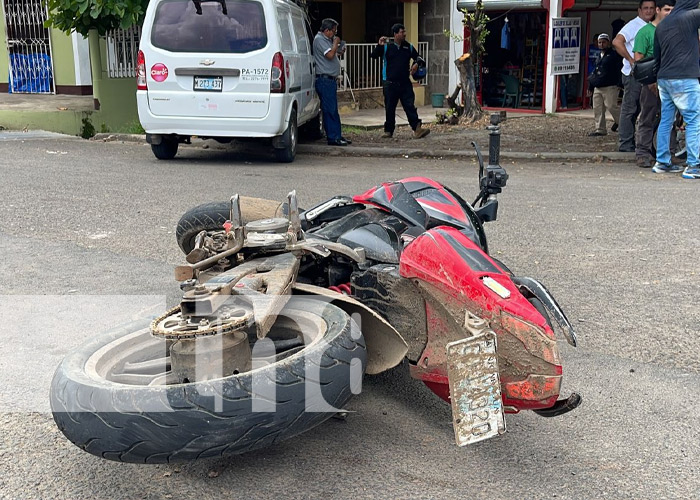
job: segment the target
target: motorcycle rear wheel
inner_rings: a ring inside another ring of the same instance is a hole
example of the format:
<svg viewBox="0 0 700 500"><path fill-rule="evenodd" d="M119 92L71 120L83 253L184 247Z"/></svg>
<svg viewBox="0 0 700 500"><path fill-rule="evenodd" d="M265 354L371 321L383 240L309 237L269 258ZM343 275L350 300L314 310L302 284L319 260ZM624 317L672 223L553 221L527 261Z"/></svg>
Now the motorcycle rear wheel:
<svg viewBox="0 0 700 500"><path fill-rule="evenodd" d="M186 212L180 219L176 228L176 237L178 245L185 254L189 254L194 247L196 235L203 231L222 231L224 223L230 218L230 202L212 202L196 206ZM240 201L242 221L244 225L251 221L286 215L286 205L275 201L260 198L240 197Z"/></svg>
<svg viewBox="0 0 700 500"><path fill-rule="evenodd" d="M68 439L82 449L100 457L116 461L138 463L172 463L211 457L224 457L266 447L304 432L327 420L358 391L366 364L366 347L359 329L346 313L336 306L307 298L293 297L280 318L294 318L277 321L267 337L286 339L295 334L306 339L304 345L285 357L263 367L214 380L185 383L170 380L167 372L169 359L164 357L169 341L153 337L148 328L125 328L99 336L66 356L54 375L50 393L51 408L58 427ZM265 387L263 398L255 388Z"/></svg>

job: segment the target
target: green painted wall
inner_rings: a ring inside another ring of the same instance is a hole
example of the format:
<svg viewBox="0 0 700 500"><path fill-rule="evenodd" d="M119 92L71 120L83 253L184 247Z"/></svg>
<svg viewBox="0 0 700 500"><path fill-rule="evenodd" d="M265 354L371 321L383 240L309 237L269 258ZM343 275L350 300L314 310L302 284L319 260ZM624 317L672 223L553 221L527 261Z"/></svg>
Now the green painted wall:
<svg viewBox="0 0 700 500"><path fill-rule="evenodd" d="M59 30L51 28L50 33L54 75L54 80L56 85L75 85L76 81L75 76L75 70L72 41L70 36Z"/></svg>
<svg viewBox="0 0 700 500"><path fill-rule="evenodd" d="M0 83L9 83L9 58L6 41L5 23L0 20ZM4 12L1 8L0 13Z"/></svg>
<svg viewBox="0 0 700 500"><path fill-rule="evenodd" d="M103 125L111 131L123 130L125 126L138 121L138 114L136 100L136 78L109 78L107 71L107 61L106 44L104 39L100 39L100 51L101 69L99 76L93 67L93 81L99 78L98 84L100 96L100 110L93 117L93 124L98 132L102 129Z"/></svg>
<svg viewBox="0 0 700 500"><path fill-rule="evenodd" d="M101 107L100 111L93 114L92 118L92 122L97 132L101 132L103 124L110 132L121 131L125 131L125 127L138 123L138 116L136 100L136 83L135 78L123 78L121 79L104 79L100 82L101 86L102 99L100 99Z"/></svg>

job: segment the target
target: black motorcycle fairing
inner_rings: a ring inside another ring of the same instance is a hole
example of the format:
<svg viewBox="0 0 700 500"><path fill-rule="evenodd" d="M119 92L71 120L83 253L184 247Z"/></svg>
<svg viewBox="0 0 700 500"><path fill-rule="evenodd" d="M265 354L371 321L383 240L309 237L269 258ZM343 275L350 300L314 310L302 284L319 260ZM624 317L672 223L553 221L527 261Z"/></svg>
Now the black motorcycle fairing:
<svg viewBox="0 0 700 500"><path fill-rule="evenodd" d="M370 223L347 232L340 236L337 241L352 248L356 248L360 247L364 248L366 257L374 261L395 264L399 264L399 237L393 229L384 224Z"/></svg>
<svg viewBox="0 0 700 500"><path fill-rule="evenodd" d="M378 313L390 323L401 335L409 347L407 356L410 361L417 362L427 343L427 316L424 298L420 290L413 281L400 277L399 266L392 264L377 264L367 269L353 272L351 279L352 288L355 298Z"/></svg>
<svg viewBox="0 0 700 500"><path fill-rule="evenodd" d="M351 230L366 224L375 222L379 222L386 218L388 214L380 209L372 208L367 208L362 210L358 210L346 215L319 228L315 228L308 231L309 234L332 241L336 241L343 234Z"/></svg>

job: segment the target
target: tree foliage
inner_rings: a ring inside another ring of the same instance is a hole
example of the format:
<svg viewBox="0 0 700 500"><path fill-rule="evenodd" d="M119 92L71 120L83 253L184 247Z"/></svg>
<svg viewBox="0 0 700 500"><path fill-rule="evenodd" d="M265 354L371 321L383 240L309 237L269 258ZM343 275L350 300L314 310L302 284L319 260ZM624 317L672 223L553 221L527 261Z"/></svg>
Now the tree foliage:
<svg viewBox="0 0 700 500"><path fill-rule="evenodd" d="M107 31L119 28L126 29L142 21L149 0L45 0L49 13L47 26L55 27L67 33L75 31L86 37L90 30L94 29L98 31L100 35L104 35Z"/></svg>

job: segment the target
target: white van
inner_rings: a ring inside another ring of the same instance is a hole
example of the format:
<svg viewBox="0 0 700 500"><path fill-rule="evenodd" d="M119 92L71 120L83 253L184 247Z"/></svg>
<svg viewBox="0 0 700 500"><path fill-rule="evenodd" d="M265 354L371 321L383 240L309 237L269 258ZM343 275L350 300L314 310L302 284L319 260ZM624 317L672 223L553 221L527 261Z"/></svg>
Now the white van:
<svg viewBox="0 0 700 500"><path fill-rule="evenodd" d="M296 153L299 127L304 126L316 139L321 130L320 102L314 88L315 70L311 51L312 33L305 11L290 0L151 0L147 8L138 55L137 96L139 118L155 156L160 159L171 159L176 155L179 143L189 141L192 136L228 141L232 138L270 138L278 161L293 162Z"/></svg>

